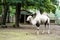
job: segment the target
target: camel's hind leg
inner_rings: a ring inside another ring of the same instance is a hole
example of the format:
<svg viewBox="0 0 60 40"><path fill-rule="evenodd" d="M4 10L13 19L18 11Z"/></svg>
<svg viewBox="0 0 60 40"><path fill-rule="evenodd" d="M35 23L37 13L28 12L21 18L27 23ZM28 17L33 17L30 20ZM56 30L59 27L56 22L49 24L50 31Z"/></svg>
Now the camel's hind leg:
<svg viewBox="0 0 60 40"><path fill-rule="evenodd" d="M43 27L42 33L45 33L47 22L47 20L44 24L44 29Z"/></svg>
<svg viewBox="0 0 60 40"><path fill-rule="evenodd" d="M48 34L50 34L50 24L48 24Z"/></svg>
<svg viewBox="0 0 60 40"><path fill-rule="evenodd" d="M48 34L50 34L50 20L49 19L47 24L48 26Z"/></svg>
<svg viewBox="0 0 60 40"><path fill-rule="evenodd" d="M43 29L42 33L44 33L46 29L47 24L48 26L48 35L50 32L50 20L46 20L45 24L45 28Z"/></svg>

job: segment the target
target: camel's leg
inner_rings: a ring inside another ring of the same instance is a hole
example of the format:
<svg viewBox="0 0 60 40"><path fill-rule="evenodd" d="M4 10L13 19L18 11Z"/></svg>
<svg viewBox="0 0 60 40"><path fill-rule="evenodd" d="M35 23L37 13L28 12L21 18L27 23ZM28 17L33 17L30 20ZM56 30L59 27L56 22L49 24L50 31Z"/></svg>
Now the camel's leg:
<svg viewBox="0 0 60 40"><path fill-rule="evenodd" d="M50 32L50 21L49 19L47 25L48 23L48 35Z"/></svg>
<svg viewBox="0 0 60 40"><path fill-rule="evenodd" d="M40 23L38 22L36 23L37 29L37 34L39 34L39 29Z"/></svg>
<svg viewBox="0 0 60 40"><path fill-rule="evenodd" d="M45 23L42 33L44 33L46 29L46 23Z"/></svg>
<svg viewBox="0 0 60 40"><path fill-rule="evenodd" d="M37 27L37 34L39 34L39 27Z"/></svg>
<svg viewBox="0 0 60 40"><path fill-rule="evenodd" d="M48 34L50 34L50 22L48 25Z"/></svg>

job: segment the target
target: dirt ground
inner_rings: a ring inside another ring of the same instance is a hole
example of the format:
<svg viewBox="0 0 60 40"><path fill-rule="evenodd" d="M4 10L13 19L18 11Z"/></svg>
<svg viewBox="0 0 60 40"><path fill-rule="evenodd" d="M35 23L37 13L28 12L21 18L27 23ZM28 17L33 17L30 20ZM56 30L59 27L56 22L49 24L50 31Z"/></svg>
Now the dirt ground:
<svg viewBox="0 0 60 40"><path fill-rule="evenodd" d="M51 31L51 33L49 34L47 34L47 30L44 34L41 33L43 28L44 28L44 25L41 25L40 28L40 34L38 36L36 33L36 27L35 27L31 25L21 25L20 23L20 28L15 28L7 26L9 27L7 28L0 28L0 40L60 40L60 26L58 25L51 25L50 29Z"/></svg>

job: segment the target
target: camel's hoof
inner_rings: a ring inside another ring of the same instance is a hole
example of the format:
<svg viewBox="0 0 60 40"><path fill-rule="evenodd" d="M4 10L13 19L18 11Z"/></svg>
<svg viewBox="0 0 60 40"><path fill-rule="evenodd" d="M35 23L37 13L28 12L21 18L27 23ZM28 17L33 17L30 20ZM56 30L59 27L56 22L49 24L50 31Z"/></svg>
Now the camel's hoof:
<svg viewBox="0 0 60 40"><path fill-rule="evenodd" d="M50 30L49 29L48 34L50 34Z"/></svg>
<svg viewBox="0 0 60 40"><path fill-rule="evenodd" d="M50 34L50 32L47 33Z"/></svg>
<svg viewBox="0 0 60 40"><path fill-rule="evenodd" d="M41 33L44 34L46 32L44 31Z"/></svg>
<svg viewBox="0 0 60 40"><path fill-rule="evenodd" d="M37 32L37 35L39 35L39 32Z"/></svg>

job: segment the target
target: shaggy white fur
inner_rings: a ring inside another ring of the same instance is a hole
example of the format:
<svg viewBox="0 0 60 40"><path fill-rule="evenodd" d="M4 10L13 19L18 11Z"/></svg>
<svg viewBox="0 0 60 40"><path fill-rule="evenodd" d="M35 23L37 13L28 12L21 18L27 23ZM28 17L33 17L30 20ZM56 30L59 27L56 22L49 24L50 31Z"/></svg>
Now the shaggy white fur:
<svg viewBox="0 0 60 40"><path fill-rule="evenodd" d="M44 14L46 13L45 12L41 15L39 10L36 10L36 17L34 19L32 16L28 16L27 18L27 22L28 20L32 25L36 25L37 27L37 31L38 29L37 34L39 33L38 30L39 32L39 27L42 20L42 23L47 24L48 24L48 33L50 33L50 20L48 16ZM43 32L41 33L44 33L44 29ZM45 26L46 28L46 25Z"/></svg>

